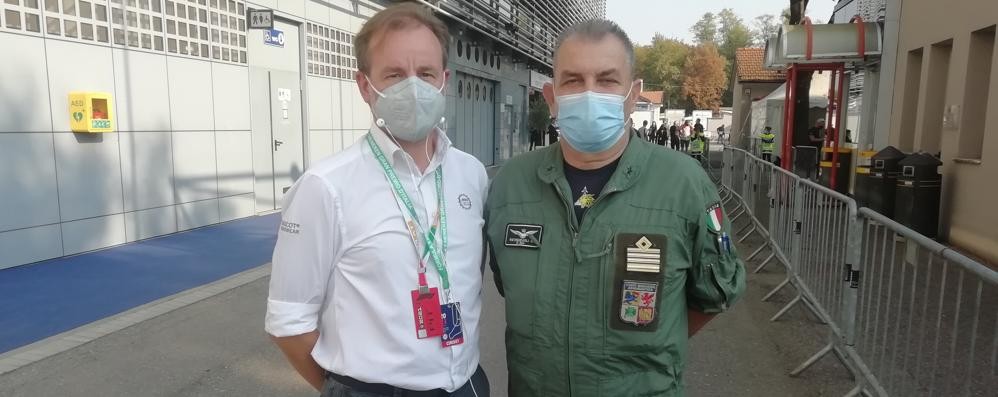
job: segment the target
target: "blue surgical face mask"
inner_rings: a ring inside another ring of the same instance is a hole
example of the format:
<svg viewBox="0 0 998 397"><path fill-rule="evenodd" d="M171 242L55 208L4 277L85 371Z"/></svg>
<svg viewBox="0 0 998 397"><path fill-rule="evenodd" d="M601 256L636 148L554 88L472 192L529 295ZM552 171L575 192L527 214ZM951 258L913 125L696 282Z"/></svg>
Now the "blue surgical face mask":
<svg viewBox="0 0 998 397"><path fill-rule="evenodd" d="M587 91L583 93L557 96L556 101L558 108L558 124L560 128L561 135L572 148L580 152L589 153L597 153L607 150L619 141L625 131L624 103L631 93L629 89L628 94L624 96Z"/></svg>

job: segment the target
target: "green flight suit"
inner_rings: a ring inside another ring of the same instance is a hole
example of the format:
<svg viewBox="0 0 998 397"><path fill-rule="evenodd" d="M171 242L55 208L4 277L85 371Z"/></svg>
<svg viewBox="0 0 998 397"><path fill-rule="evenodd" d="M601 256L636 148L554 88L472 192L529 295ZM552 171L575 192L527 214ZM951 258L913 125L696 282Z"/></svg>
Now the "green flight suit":
<svg viewBox="0 0 998 397"><path fill-rule="evenodd" d="M589 208L580 225L576 220L559 144L521 155L507 162L494 179L486 208L486 232L493 249L492 266L500 293L505 296L507 321L506 338L510 396L681 396L688 338L687 308L707 313L723 312L745 289L745 269L734 250L720 248L719 236L731 227L722 217L717 190L697 162L687 155L632 138L617 168L593 206ZM660 259L660 272L630 272L632 251L636 257ZM632 307L623 303L631 289L656 285L648 301ZM645 317L633 317L633 307ZM647 314L655 314L650 324Z"/></svg>

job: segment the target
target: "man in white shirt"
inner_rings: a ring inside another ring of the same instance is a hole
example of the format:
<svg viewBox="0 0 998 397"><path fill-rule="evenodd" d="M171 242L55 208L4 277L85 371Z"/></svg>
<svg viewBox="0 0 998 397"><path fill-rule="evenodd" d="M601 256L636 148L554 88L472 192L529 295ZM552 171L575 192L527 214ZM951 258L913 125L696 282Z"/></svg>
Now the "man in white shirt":
<svg viewBox="0 0 998 397"><path fill-rule="evenodd" d="M265 328L301 376L325 396L489 396L489 383L479 365L479 324L482 303L483 211L488 180L483 165L477 159L454 148L441 128L446 105L443 90L450 72L445 69L448 38L447 27L425 7L406 2L380 11L366 23L356 38L359 71L355 77L364 100L371 106L375 121L370 133L351 147L312 166L287 194L274 258Z"/></svg>

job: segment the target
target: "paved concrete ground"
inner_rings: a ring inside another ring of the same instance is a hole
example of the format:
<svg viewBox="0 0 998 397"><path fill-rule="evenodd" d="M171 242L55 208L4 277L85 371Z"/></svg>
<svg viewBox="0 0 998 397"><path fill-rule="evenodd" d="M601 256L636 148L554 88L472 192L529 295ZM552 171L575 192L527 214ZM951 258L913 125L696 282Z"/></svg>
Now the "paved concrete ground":
<svg viewBox="0 0 998 397"><path fill-rule="evenodd" d="M225 293L139 324L0 377L0 395L13 397L72 396L315 396L285 362L280 352L271 344L262 330L263 311L268 279L264 278ZM692 340L691 360L686 377L690 396L814 396L836 394L849 388L848 375L830 359L822 362L816 370L799 379L788 378L785 374L808 355L819 348L822 335L802 312L792 312L783 323L773 324L767 320L777 308L776 304L758 302L764 287L779 283L778 273L752 279L748 295L729 313L719 317ZM483 339L483 365L491 376L493 396L506 396L505 361L502 344L503 327L502 304L489 283Z"/></svg>
<svg viewBox="0 0 998 397"><path fill-rule="evenodd" d="M49 358L0 376L0 396L18 397L83 396L316 396L296 375L262 330L268 277L266 277L216 296L138 324ZM841 395L853 386L848 374L833 358L827 358L799 378L790 378L785 374L822 346L826 332L800 309L792 311L779 323L767 321L791 296L789 290L776 296L773 302L760 302L761 296L783 279L778 266L771 266L765 273L750 276L748 293L732 310L713 321L691 341L690 362L685 376L689 396L810 396ZM506 396L506 373L503 349L503 307L490 278L486 282L486 299L482 340L482 362L492 382L492 396ZM742 246L741 253L748 253L752 249Z"/></svg>

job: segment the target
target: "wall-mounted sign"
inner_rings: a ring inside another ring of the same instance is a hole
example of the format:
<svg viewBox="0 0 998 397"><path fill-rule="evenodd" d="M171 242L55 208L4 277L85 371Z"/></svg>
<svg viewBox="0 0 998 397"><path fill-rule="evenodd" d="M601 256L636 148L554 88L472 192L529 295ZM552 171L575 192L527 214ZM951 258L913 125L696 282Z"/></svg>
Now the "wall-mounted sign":
<svg viewBox="0 0 998 397"><path fill-rule="evenodd" d="M535 89L539 90L543 90L544 84L548 83L552 83L552 78L550 77L535 71L530 71L530 86Z"/></svg>
<svg viewBox="0 0 998 397"><path fill-rule="evenodd" d="M285 43L285 36L284 32L276 29L263 30L264 36L264 44L283 48Z"/></svg>
<svg viewBox="0 0 998 397"><path fill-rule="evenodd" d="M273 14L273 10L267 10L247 9L247 19L249 23L248 29L272 29L274 19Z"/></svg>

